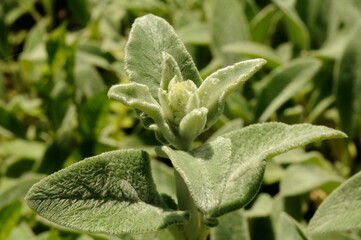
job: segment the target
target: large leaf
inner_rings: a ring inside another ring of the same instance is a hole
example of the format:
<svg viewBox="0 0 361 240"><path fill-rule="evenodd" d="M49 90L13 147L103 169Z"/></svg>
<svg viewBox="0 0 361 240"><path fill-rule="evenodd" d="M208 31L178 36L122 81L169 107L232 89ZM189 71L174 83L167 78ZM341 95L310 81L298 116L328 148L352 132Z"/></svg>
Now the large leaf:
<svg viewBox="0 0 361 240"><path fill-rule="evenodd" d="M361 120L361 71L360 67L361 61L361 21L359 21L351 35L351 37L343 54L340 60L337 62L335 76L336 74L336 92L337 104L341 122L342 129L351 137L355 136L357 127L360 126Z"/></svg>
<svg viewBox="0 0 361 240"><path fill-rule="evenodd" d="M256 113L256 117L260 122L265 121L280 107L287 101L291 98L299 91L305 86L305 84L311 80L319 69L320 67L320 62L314 59L304 59L300 58L282 66L276 69L269 75L264 80L264 85L258 97L255 111Z"/></svg>
<svg viewBox="0 0 361 240"><path fill-rule="evenodd" d="M346 137L342 132L320 126L314 126L307 124L302 124L290 126L282 123L266 123L262 124L256 124L222 136L213 141L193 150L189 152L174 150L168 147L161 148L168 156L188 187L195 203L200 210L209 217L217 217L229 212L240 208L246 205L255 195L258 191L262 181L265 167L265 159L287 151L305 144L324 139Z"/></svg>
<svg viewBox="0 0 361 240"><path fill-rule="evenodd" d="M361 172L359 172L345 182L333 192L325 199L319 207L314 215L311 220L308 227L310 232L313 234L325 233L339 231L346 231L356 229L361 229Z"/></svg>
<svg viewBox="0 0 361 240"><path fill-rule="evenodd" d="M186 212L173 211L165 209L151 177L148 153L138 150L124 150L105 153L82 161L49 176L33 186L26 197L27 204L42 216L58 224L84 231L109 233L110 234L133 233L155 231L177 223L184 223L187 219Z"/></svg>
<svg viewBox="0 0 361 240"><path fill-rule="evenodd" d="M163 52L166 52L172 56L178 64L184 80L191 79L198 87L202 80L190 55L187 51L184 45L176 34L173 28L163 19L152 15L146 15L146 16L139 18L134 22L125 51L126 51L125 60L125 67L130 80L148 86L152 96L156 99L158 99L158 90L162 76L162 72Z"/></svg>

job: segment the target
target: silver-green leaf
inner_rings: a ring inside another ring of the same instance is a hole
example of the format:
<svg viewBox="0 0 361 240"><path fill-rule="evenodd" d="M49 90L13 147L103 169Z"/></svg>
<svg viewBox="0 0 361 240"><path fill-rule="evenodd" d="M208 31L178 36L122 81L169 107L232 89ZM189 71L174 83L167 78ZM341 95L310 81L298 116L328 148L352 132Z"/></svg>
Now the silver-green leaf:
<svg viewBox="0 0 361 240"><path fill-rule="evenodd" d="M146 152L138 150L121 150L104 153L84 160L49 176L33 186L26 197L27 204L40 215L49 220L64 226L88 232L98 232L111 234L134 233L140 233L154 231L165 228L170 225L187 222L187 212L175 211L166 209L156 189L151 175L149 157Z"/></svg>
<svg viewBox="0 0 361 240"><path fill-rule="evenodd" d="M166 52L174 58L178 65L181 73L184 80L192 80L198 87L202 81L201 78L192 58L170 24L163 19L159 17L150 14L136 19L133 25L130 33L128 42L125 49L125 68L130 80L131 81L143 84L149 87L152 96L156 99L158 98L158 90L162 78L163 66L163 52Z"/></svg>
<svg viewBox="0 0 361 240"><path fill-rule="evenodd" d="M231 66L226 67L219 70L207 77L202 84L198 90L201 105L209 109L207 124L206 128L208 128L215 123L215 122L223 112L225 97L233 91L238 88L265 64L267 62L263 59L254 59L250 60L239 62Z"/></svg>
<svg viewBox="0 0 361 240"><path fill-rule="evenodd" d="M181 176L188 187L191 195L197 207L208 217L218 217L224 214L240 208L246 205L257 193L262 182L266 159L303 145L320 140L345 137L342 132L325 127L306 124L288 125L281 123L266 123L262 124L255 124L219 137L215 140L189 152L174 150L168 147L163 147L162 150L171 160L176 170Z"/></svg>

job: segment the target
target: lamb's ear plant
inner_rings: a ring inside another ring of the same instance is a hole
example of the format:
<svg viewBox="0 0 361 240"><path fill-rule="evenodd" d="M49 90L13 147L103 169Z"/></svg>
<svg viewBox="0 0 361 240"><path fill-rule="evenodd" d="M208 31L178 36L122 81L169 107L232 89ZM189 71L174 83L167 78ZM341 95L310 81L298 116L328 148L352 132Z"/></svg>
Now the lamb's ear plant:
<svg viewBox="0 0 361 240"><path fill-rule="evenodd" d="M190 55L170 25L164 20L153 15L147 15L136 20L131 31L126 49L125 64L130 83L115 85L109 91L108 96L136 109L137 113L145 127L154 130L158 139L164 145L155 150L159 155L170 159L174 167L177 197L176 204L167 196L158 192L151 174L149 155L145 151L131 149L112 151L86 159L49 176L33 186L26 197L27 204L40 215L53 222L82 231L115 234L152 232L167 228L176 239L207 239L211 227L217 227L218 217L241 208L248 204L256 195L261 185L266 164L266 159L303 145L320 140L346 137L342 132L325 127L306 124L288 125L280 123L270 123L256 124L225 134L197 148L192 148L194 140L203 132L210 128L222 114L226 96L240 86L266 63L263 59L247 60L219 70L203 80L200 76Z"/></svg>

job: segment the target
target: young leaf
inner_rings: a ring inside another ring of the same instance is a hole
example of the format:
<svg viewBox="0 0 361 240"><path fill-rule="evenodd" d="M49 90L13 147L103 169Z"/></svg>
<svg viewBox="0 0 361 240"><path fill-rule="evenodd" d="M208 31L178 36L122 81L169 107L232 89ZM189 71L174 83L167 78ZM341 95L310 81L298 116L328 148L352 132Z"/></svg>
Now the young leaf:
<svg viewBox="0 0 361 240"><path fill-rule="evenodd" d="M119 101L124 104L135 108L144 112L154 119L158 119L161 118L161 111L160 107L158 103L151 95L147 86L140 84L132 82L133 83L121 84L112 86L108 92L109 98Z"/></svg>
<svg viewBox="0 0 361 240"><path fill-rule="evenodd" d="M360 67L361 61L361 21L359 21L352 32L351 37L341 58L337 63L335 75L336 75L336 101L339 113L342 128L350 137L354 137L358 126L360 126L361 117L361 71Z"/></svg>
<svg viewBox="0 0 361 240"><path fill-rule="evenodd" d="M284 65L279 68L275 69L271 74L264 79L265 84L259 95L256 107L255 112L259 122L265 121L280 107L304 86L308 82L312 79L320 67L320 62L314 59L303 59L301 58Z"/></svg>
<svg viewBox="0 0 361 240"><path fill-rule="evenodd" d="M231 66L226 67L219 70L207 77L198 90L201 102L201 106L205 106L209 110L208 115L207 124L206 128L209 128L219 117L223 112L225 97L230 93L241 86L248 79L266 63L266 61L262 59L253 59L251 60L243 61L235 64Z"/></svg>
<svg viewBox="0 0 361 240"><path fill-rule="evenodd" d="M187 51L184 45L176 34L173 28L163 19L152 15L146 15L146 16L139 18L134 22L125 51L125 67L129 77L130 81L136 82L148 86L152 96L156 99L158 99L158 90L162 76L163 52L166 52L172 56L176 61L182 74L184 80L192 80L198 87L202 81L197 69L190 55Z"/></svg>
<svg viewBox="0 0 361 240"><path fill-rule="evenodd" d="M321 204L312 218L309 224L308 228L311 234L316 234L332 232L353 230L354 229L361 229L361 220L360 222L361 214L361 172L359 172L353 176L345 182L328 196Z"/></svg>
<svg viewBox="0 0 361 240"><path fill-rule="evenodd" d="M171 160L175 168L188 186L190 192L197 207L206 215L212 217L218 217L224 214L240 208L246 205L255 195L258 191L262 181L265 165L264 160L292 149L315 141L333 138L340 138L345 136L342 132L325 127L319 126L313 126L308 124L288 125L281 123L266 123L262 124L256 124L222 136L213 141L193 150L189 152L174 150L168 147L163 147L162 150Z"/></svg>
<svg viewBox="0 0 361 240"><path fill-rule="evenodd" d="M187 213L178 211L171 211L164 208L160 197L156 189L150 172L149 157L147 153L139 150L122 150L109 152L93 157L84 160L49 176L33 186L26 197L27 204L42 216L58 224L84 231L93 232L101 232L110 234L135 233L154 231L165 228L170 225L187 221Z"/></svg>

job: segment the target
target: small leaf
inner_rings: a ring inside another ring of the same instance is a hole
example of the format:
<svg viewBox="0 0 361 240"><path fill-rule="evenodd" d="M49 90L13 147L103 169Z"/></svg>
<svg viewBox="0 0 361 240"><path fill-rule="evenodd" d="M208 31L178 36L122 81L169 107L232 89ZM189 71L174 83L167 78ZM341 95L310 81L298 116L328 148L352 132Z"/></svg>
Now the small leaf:
<svg viewBox="0 0 361 240"><path fill-rule="evenodd" d="M183 81L183 79L178 65L175 59L171 55L166 52L163 52L162 72L162 76L160 84L161 89L166 90L168 89L168 86L172 79L176 76L177 79L179 79L179 81Z"/></svg>
<svg viewBox="0 0 361 240"><path fill-rule="evenodd" d="M26 194L29 190L31 186L43 178L43 176L42 175L34 174L27 174L27 175L20 177L22 178L17 178L16 181L7 183L1 182L0 183L1 187L0 196L0 208L16 200L22 200L25 196Z"/></svg>
<svg viewBox="0 0 361 240"><path fill-rule="evenodd" d="M159 17L152 15L147 15L135 20L133 25L125 51L125 68L130 80L131 81L143 84L149 87L151 95L156 99L158 98L158 90L162 76L163 51L173 56L179 67L184 80L191 80L198 86L201 84L202 80L190 55L187 51L184 45L176 34L174 30L166 21Z"/></svg>
<svg viewBox="0 0 361 240"><path fill-rule="evenodd" d="M49 176L33 186L26 197L27 204L43 217L61 225L89 232L101 232L110 234L133 233L139 233L159 230L173 224L186 222L188 217L185 212L171 211L164 208L160 197L156 189L150 172L149 157L147 153L139 150L125 150L108 152L82 161Z"/></svg>
<svg viewBox="0 0 361 240"><path fill-rule="evenodd" d="M219 117L223 112L225 97L234 90L238 88L266 63L266 61L262 59L255 59L251 60L243 61L227 67L221 69L207 77L198 90L201 103L201 105L209 109L208 116L207 124L206 128L209 128Z"/></svg>
<svg viewBox="0 0 361 240"><path fill-rule="evenodd" d="M210 38L210 30L208 24L199 22L196 22L188 24L187 25L176 31L182 40L185 44L204 45L209 45L211 41Z"/></svg>
<svg viewBox="0 0 361 240"><path fill-rule="evenodd" d="M335 74L336 76L336 103L338 108L342 129L353 138L356 135L358 126L360 128L361 112L361 71L360 67L361 61L361 21L359 21L351 33L350 38L341 58L337 61Z"/></svg>
<svg viewBox="0 0 361 240"><path fill-rule="evenodd" d="M283 196L290 196L299 195L310 192L312 190L321 187L326 184L332 184L334 188L341 184L343 179L335 174L333 174L310 162L304 162L306 163L294 164L287 168L284 176L281 181L280 186L280 191Z"/></svg>
<svg viewBox="0 0 361 240"><path fill-rule="evenodd" d="M358 172L335 190L323 201L310 221L308 228L311 234L316 234L345 231L356 229L361 229L361 172Z"/></svg>
<svg viewBox="0 0 361 240"><path fill-rule="evenodd" d="M0 208L0 240L6 240L12 231L13 229L17 224L21 216L22 204L20 201L16 201L2 208Z"/></svg>
<svg viewBox="0 0 361 240"><path fill-rule="evenodd" d="M108 93L109 98L119 101L124 104L135 108L142 111L150 116L151 118L156 119L160 118L161 112L160 114L161 109L158 103L151 95L147 86L133 82L131 83L115 85L111 87Z"/></svg>
<svg viewBox="0 0 361 240"><path fill-rule="evenodd" d="M292 97L305 86L305 84L311 80L320 68L320 61L313 59L304 59L300 58L282 66L276 69L269 75L264 79L264 85L257 99L257 103L256 107L255 112L259 122L262 122L268 120L272 114L288 100Z"/></svg>
<svg viewBox="0 0 361 240"><path fill-rule="evenodd" d="M273 4L269 4L266 6L261 10L259 12L252 20L250 23L252 38L253 41L263 43L267 41L270 36L272 36L276 26L276 24L279 19L279 18L278 14L274 14L276 13L276 9L274 5Z"/></svg>
<svg viewBox="0 0 361 240"><path fill-rule="evenodd" d="M272 48L266 45L248 41L244 41L242 42L237 42L227 45L224 47L224 51L254 58L254 57L258 58L262 58L266 60L268 65L273 68L278 66L282 64L283 60L276 53Z"/></svg>
<svg viewBox="0 0 361 240"><path fill-rule="evenodd" d="M215 140L189 152L174 150L168 147L163 147L162 150L171 160L175 168L189 188L190 193L197 207L205 214L209 217L218 217L224 214L240 208L246 205L256 195L262 182L266 159L303 145L316 141L333 138L340 138L346 136L341 132L325 127L306 124L290 125L279 123L265 123L263 124L255 124L219 137Z"/></svg>
<svg viewBox="0 0 361 240"><path fill-rule="evenodd" d="M298 16L296 11L285 3L284 1L277 0L273 0L273 1L280 11L283 13L285 22L287 27L287 31L290 39L293 43L296 46L300 49L308 49L310 45L310 38L309 33L307 28L299 16Z"/></svg>
<svg viewBox="0 0 361 240"><path fill-rule="evenodd" d="M208 109L203 107L202 108L196 109L193 110L186 115L181 121L179 125L179 134L182 139L186 139L190 142L193 142L194 139L202 133L206 124L207 118Z"/></svg>
<svg viewBox="0 0 361 240"><path fill-rule="evenodd" d="M211 229L211 239L214 240L250 240L250 233L249 233L247 220L243 211L239 210L228 214L219 218L219 223L217 227Z"/></svg>
<svg viewBox="0 0 361 240"><path fill-rule="evenodd" d="M308 239L305 234L298 225L299 224L296 224L295 220L285 213L281 213L279 222L278 229L277 239L280 240L308 240Z"/></svg>

